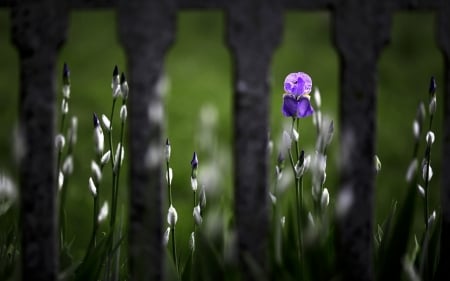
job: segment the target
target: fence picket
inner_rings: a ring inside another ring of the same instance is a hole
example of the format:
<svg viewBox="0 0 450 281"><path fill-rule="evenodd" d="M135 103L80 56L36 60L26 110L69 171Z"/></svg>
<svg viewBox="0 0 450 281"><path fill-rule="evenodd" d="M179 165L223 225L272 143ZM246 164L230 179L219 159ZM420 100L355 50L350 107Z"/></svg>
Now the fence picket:
<svg viewBox="0 0 450 281"><path fill-rule="evenodd" d="M132 280L164 280L164 274L165 252L162 241L163 229L163 214L162 209L165 191L163 181L163 134L163 101L157 85L163 74L163 67L165 55L174 38L175 26L175 1L129 1L125 0L118 3L118 25L120 41L124 47L128 63L130 94L129 100L130 108L129 130L130 164L129 249L129 255L130 275Z"/></svg>
<svg viewBox="0 0 450 281"><path fill-rule="evenodd" d="M65 7L57 1L21 1L11 7L12 35L12 40L18 51L20 62L20 98L19 107L20 139L16 142L22 144L23 154L20 160L21 210L22 250L21 254L22 266L22 280L57 280L58 266L59 257L57 247L58 242L56 212L56 201L55 140L55 108L56 88L54 76L57 52L65 39L68 19Z"/></svg>
<svg viewBox="0 0 450 281"><path fill-rule="evenodd" d="M337 203L338 213L338 259L343 280L374 280L372 250L374 183L375 170L374 163L376 128L376 66L380 51L388 39L390 20L388 12L383 5L385 1L360 1L348 1L334 7L333 15L334 33L334 41L340 57L340 124L341 128L340 139L341 162L340 167L340 192Z"/></svg>
<svg viewBox="0 0 450 281"><path fill-rule="evenodd" d="M227 37L234 63L234 144L234 193L238 248L243 271L244 280L261 280L259 276L253 276L247 258L251 259L260 269L262 274L267 274L268 214L268 167L267 160L269 103L269 79L270 63L274 50L281 38L282 13L281 6L275 1L230 1L227 13Z"/></svg>

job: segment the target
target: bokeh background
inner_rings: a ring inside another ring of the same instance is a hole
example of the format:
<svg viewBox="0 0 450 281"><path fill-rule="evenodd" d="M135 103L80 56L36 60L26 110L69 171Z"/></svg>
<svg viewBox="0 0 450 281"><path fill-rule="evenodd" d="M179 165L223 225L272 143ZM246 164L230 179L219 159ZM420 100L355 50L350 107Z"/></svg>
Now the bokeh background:
<svg viewBox="0 0 450 281"><path fill-rule="evenodd" d="M198 150L201 170L199 176L212 185L219 186L214 195L219 203L231 208L232 198L231 140L232 136L232 69L230 53L225 46L225 15L216 11L198 12L190 11L178 13L176 42L167 54L164 85L166 134L171 140L172 148L173 185L174 199L179 215L178 245L186 245L192 226L192 208L190 182L190 162L193 152ZM381 222L387 214L393 201L401 199L406 189L405 173L411 158L413 145L412 123L419 100L428 101L428 84L431 75L435 75L438 83L437 101L438 111L433 128L436 132L437 140L432 152L432 164L435 174L431 184L432 206L437 208L440 183L442 108L443 61L436 42L434 26L434 15L430 13L397 13L394 18L390 45L385 48L379 62L377 117L377 153L382 163L382 169L377 176L375 206L376 223ZM60 52L57 77L60 90L62 65L67 61L71 70L72 90L70 112L79 118L78 141L75 151L75 171L69 187L67 212L69 233L73 233L73 248L75 257L81 257L87 244L91 230L92 199L88 189L88 179L90 175L90 162L94 155L93 144L92 113L109 113L111 106L111 74L115 64L126 73L126 63L124 53L117 39L117 25L114 12L106 10L76 12L71 13L68 40ZM270 77L272 85L271 98L270 135L275 144L271 162L275 162L278 143L284 126L289 122L280 113L284 77L290 72L303 71L311 75L314 86L319 88L322 95L323 112L335 121L335 137L329 151L326 186L331 192L332 202L338 188L339 138L339 58L331 40L331 16L324 12L286 12L283 40L273 59ZM17 125L18 93L18 55L10 41L10 23L8 11L3 9L0 14L0 169L17 179L17 168L14 153L14 131ZM308 153L313 152L315 133L311 118L302 120L300 134L301 144ZM121 203L124 217L127 211L127 178L122 176ZM210 126L210 147L205 149L205 126ZM102 187L108 191L111 181L107 172ZM418 208L417 217L417 229L422 218ZM305 185L305 193L309 193L310 187ZM61 93L58 89L58 108Z"/></svg>

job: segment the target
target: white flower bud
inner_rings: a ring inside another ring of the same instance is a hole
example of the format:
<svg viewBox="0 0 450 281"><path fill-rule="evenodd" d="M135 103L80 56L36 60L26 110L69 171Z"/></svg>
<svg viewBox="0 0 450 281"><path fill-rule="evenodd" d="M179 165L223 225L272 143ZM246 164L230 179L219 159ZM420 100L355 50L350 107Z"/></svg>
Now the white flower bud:
<svg viewBox="0 0 450 281"><path fill-rule="evenodd" d="M123 104L120 110L120 118L122 122L122 123L126 123L125 122L127 118L127 107L124 103L124 106Z"/></svg>
<svg viewBox="0 0 450 281"><path fill-rule="evenodd" d="M430 146L434 143L435 139L435 136L433 132L432 131L428 131L426 135L426 141L428 146Z"/></svg>
<svg viewBox="0 0 450 281"><path fill-rule="evenodd" d="M315 222L313 216L311 212L308 212L307 218L309 223L311 226L315 226Z"/></svg>
<svg viewBox="0 0 450 281"><path fill-rule="evenodd" d="M192 178L191 176L191 187L194 192L198 191L197 190L198 185L197 178Z"/></svg>
<svg viewBox="0 0 450 281"><path fill-rule="evenodd" d="M422 172L424 174L422 174L424 182L425 181L429 181L427 182L431 181L433 175L433 171L431 165L428 165L425 163L422 168ZM427 176L427 169L428 171L428 179ZM428 166L428 170L427 168Z"/></svg>
<svg viewBox="0 0 450 281"><path fill-rule="evenodd" d="M110 160L111 152L109 149L107 152L102 155L104 156L102 156L100 161L102 166L106 165L109 161Z"/></svg>
<svg viewBox="0 0 450 281"><path fill-rule="evenodd" d="M65 138L62 134L58 134L55 139L55 146L58 152L61 152L65 145Z"/></svg>
<svg viewBox="0 0 450 281"><path fill-rule="evenodd" d="M100 210L97 218L98 222L101 222L105 220L108 215L109 211L109 208L108 203L109 202L105 201L102 206Z"/></svg>
<svg viewBox="0 0 450 281"><path fill-rule="evenodd" d="M173 228L177 222L178 218L177 212L175 208L171 205L168 210L167 219L167 223L168 221L169 226Z"/></svg>
<svg viewBox="0 0 450 281"><path fill-rule="evenodd" d="M286 217L284 216L282 216L280 220L281 226L283 228L284 228L286 220Z"/></svg>
<svg viewBox="0 0 450 281"><path fill-rule="evenodd" d="M111 127L111 123L109 119L106 115L102 114L102 123L103 125L105 130L109 132L112 128Z"/></svg>
<svg viewBox="0 0 450 281"><path fill-rule="evenodd" d="M103 132L100 126L97 126L94 130L94 140L96 153L99 155L102 155L104 147L104 137Z"/></svg>
<svg viewBox="0 0 450 281"><path fill-rule="evenodd" d="M294 128L292 131L292 135L295 142L298 142L299 138L299 134Z"/></svg>
<svg viewBox="0 0 450 281"><path fill-rule="evenodd" d="M374 157L375 167L375 169L377 173L381 170L381 162L378 156L376 154Z"/></svg>
<svg viewBox="0 0 450 281"><path fill-rule="evenodd" d="M61 112L64 116L65 115L68 113L69 109L69 105L67 100L65 99L63 99L61 105Z"/></svg>
<svg viewBox="0 0 450 281"><path fill-rule="evenodd" d="M124 147L120 144L122 143L118 143L116 150L114 167L114 171L118 171L119 166L122 166L123 161L125 152L124 149Z"/></svg>
<svg viewBox="0 0 450 281"><path fill-rule="evenodd" d="M201 213L200 205L196 205L198 206L194 207L193 212L194 222L195 220L196 225L200 225L202 224L202 220Z"/></svg>
<svg viewBox="0 0 450 281"><path fill-rule="evenodd" d="M168 244L170 235L170 227L168 227L164 233L163 238L163 245L166 246Z"/></svg>
<svg viewBox="0 0 450 281"><path fill-rule="evenodd" d="M423 197L425 197L425 191L423 187L419 184L418 183L417 187L419 194Z"/></svg>
<svg viewBox="0 0 450 281"><path fill-rule="evenodd" d="M416 172L418 166L418 162L415 158L410 164L407 170L406 177L405 177L407 182L410 183L412 180Z"/></svg>
<svg viewBox="0 0 450 281"><path fill-rule="evenodd" d="M166 180L169 185L171 185L173 177L173 169L169 167L168 173L167 171L166 174Z"/></svg>
<svg viewBox="0 0 450 281"><path fill-rule="evenodd" d="M201 189L200 194L200 204L201 208L205 208L206 206L206 193L204 185Z"/></svg>
<svg viewBox="0 0 450 281"><path fill-rule="evenodd" d="M189 242L189 246L192 252L193 251L195 250L195 234L193 231L190 236Z"/></svg>
<svg viewBox="0 0 450 281"><path fill-rule="evenodd" d="M322 115L321 111L318 110L313 113L313 125L317 126L322 127L321 124L322 126Z"/></svg>
<svg viewBox="0 0 450 281"><path fill-rule="evenodd" d="M168 139L166 140L165 151L165 158L167 162L170 161L171 151L171 146Z"/></svg>
<svg viewBox="0 0 450 281"><path fill-rule="evenodd" d="M71 123L68 132L68 141L71 143L69 144L73 146L76 144L77 140L77 133L78 123L78 119L76 116L72 116L71 121Z"/></svg>
<svg viewBox="0 0 450 281"><path fill-rule="evenodd" d="M429 104L429 111L430 115L434 115L436 111L436 96L434 95L431 100Z"/></svg>
<svg viewBox="0 0 450 281"><path fill-rule="evenodd" d="M97 196L97 189L95 185L92 177L89 177L89 187L90 191L94 198L95 197Z"/></svg>
<svg viewBox="0 0 450 281"><path fill-rule="evenodd" d="M73 163L73 159L72 155L68 155L64 162L63 163L62 168L62 172L66 175L71 175L73 172L73 168L74 164Z"/></svg>
<svg viewBox="0 0 450 281"><path fill-rule="evenodd" d="M273 193L269 192L269 197L273 205L275 205L277 201L277 199L274 195Z"/></svg>
<svg viewBox="0 0 450 281"><path fill-rule="evenodd" d="M95 182L99 183L101 181L102 177L102 172L99 166L96 162L92 160L91 163L91 170L93 177L94 175Z"/></svg>
<svg viewBox="0 0 450 281"><path fill-rule="evenodd" d="M70 97L70 86L68 85L64 85L62 86L62 90L63 98L65 99L69 99Z"/></svg>
<svg viewBox="0 0 450 281"><path fill-rule="evenodd" d="M428 225L432 225L434 223L436 219L436 211L432 211L434 212L429 216L428 221Z"/></svg>
<svg viewBox="0 0 450 281"><path fill-rule="evenodd" d="M60 171L58 175L58 186L59 190L61 190L63 186L64 182L64 174Z"/></svg>
<svg viewBox="0 0 450 281"><path fill-rule="evenodd" d="M420 126L418 121L416 120L414 120L413 123L413 135L416 140L419 139L420 133Z"/></svg>
<svg viewBox="0 0 450 281"><path fill-rule="evenodd" d="M313 94L315 102L317 108L320 108L321 106L321 95L319 90L316 86L314 93Z"/></svg>
<svg viewBox="0 0 450 281"><path fill-rule="evenodd" d="M329 204L329 193L327 188L324 188L322 192L321 199L321 203L322 209L325 209Z"/></svg>

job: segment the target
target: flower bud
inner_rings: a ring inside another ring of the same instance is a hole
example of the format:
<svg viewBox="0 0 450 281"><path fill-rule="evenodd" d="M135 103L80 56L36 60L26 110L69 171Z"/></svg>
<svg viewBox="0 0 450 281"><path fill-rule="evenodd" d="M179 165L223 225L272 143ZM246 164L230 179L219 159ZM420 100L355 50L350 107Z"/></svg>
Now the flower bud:
<svg viewBox="0 0 450 281"><path fill-rule="evenodd" d="M128 97L129 89L129 87L124 73L122 72L120 79L120 89L122 96L123 100L126 101Z"/></svg>
<svg viewBox="0 0 450 281"><path fill-rule="evenodd" d="M327 188L324 188L322 192L321 199L321 203L322 209L325 209L329 204L329 193Z"/></svg>
<svg viewBox="0 0 450 281"><path fill-rule="evenodd" d="M425 191L423 187L419 184L418 183L417 187L419 194L423 197L425 197Z"/></svg>
<svg viewBox="0 0 450 281"><path fill-rule="evenodd" d="M70 85L70 70L67 64L68 63L64 63L63 68L62 79L64 87L65 86ZM68 96L64 96L65 98L69 98Z"/></svg>
<svg viewBox="0 0 450 281"><path fill-rule="evenodd" d="M193 155L191 162L191 166L193 170L198 168L198 158L196 152L194 152Z"/></svg>
<svg viewBox="0 0 450 281"><path fill-rule="evenodd" d="M97 196L97 189L95 185L92 177L89 177L89 188L91 193L94 198Z"/></svg>
<svg viewBox="0 0 450 281"><path fill-rule="evenodd" d="M171 161L170 160L171 152L171 146L168 138L166 139L165 152L165 157L167 162Z"/></svg>
<svg viewBox="0 0 450 281"><path fill-rule="evenodd" d="M106 115L102 114L102 121L104 129L108 132L111 131L112 127L111 129L111 123L109 119Z"/></svg>
<svg viewBox="0 0 450 281"><path fill-rule="evenodd" d="M163 245L166 246L168 244L170 235L170 229L172 228L168 227L164 233L163 238Z"/></svg>
<svg viewBox="0 0 450 281"><path fill-rule="evenodd" d="M423 166L422 171L423 175L422 173L423 179L425 181L429 181L427 182L431 181L433 175L433 171L431 165L427 165L426 162ZM428 170L427 168L428 166Z"/></svg>
<svg viewBox="0 0 450 281"><path fill-rule="evenodd" d="M110 160L111 152L109 149L107 152L103 154L100 161L101 165L102 166L106 165L109 161Z"/></svg>
<svg viewBox="0 0 450 281"><path fill-rule="evenodd" d="M100 126L97 126L94 130L94 138L95 148L97 155L102 155L104 148L104 137L103 132Z"/></svg>
<svg viewBox="0 0 450 281"><path fill-rule="evenodd" d="M189 242L189 246L192 252L193 251L195 250L195 234L193 231L190 236Z"/></svg>
<svg viewBox="0 0 450 281"><path fill-rule="evenodd" d="M101 181L102 177L102 172L99 166L95 161L91 161L91 170L92 174L94 177L95 182L98 183Z"/></svg>
<svg viewBox="0 0 450 281"><path fill-rule="evenodd" d="M61 103L61 112L64 116L65 115L68 113L69 109L69 105L67 99L63 99Z"/></svg>
<svg viewBox="0 0 450 281"><path fill-rule="evenodd" d="M426 141L428 146L430 146L434 143L435 139L435 136L433 132L432 131L428 131L426 135Z"/></svg>
<svg viewBox="0 0 450 281"><path fill-rule="evenodd" d="M428 221L428 225L432 225L434 223L436 219L436 211L432 211L434 212L429 216Z"/></svg>
<svg viewBox="0 0 450 281"><path fill-rule="evenodd" d="M429 93L430 95L434 95L436 91L437 87L437 82L436 84L435 78L433 75L430 79L429 89Z"/></svg>
<svg viewBox="0 0 450 281"><path fill-rule="evenodd" d="M76 116L72 116L70 126L68 132L68 137L69 145L73 146L76 144L77 140L78 119Z"/></svg>
<svg viewBox="0 0 450 281"><path fill-rule="evenodd" d="M55 146L57 151L60 152L62 151L65 145L65 138L62 134L58 134L55 139Z"/></svg>
<svg viewBox="0 0 450 281"><path fill-rule="evenodd" d="M58 174L58 186L59 190L61 190L63 186L64 182L64 174L60 171Z"/></svg>
<svg viewBox="0 0 450 281"><path fill-rule="evenodd" d="M171 205L168 210L167 219L167 221L170 227L173 228L177 222L178 217L176 209Z"/></svg>
<svg viewBox="0 0 450 281"><path fill-rule="evenodd" d="M418 161L415 159L411 161L410 165L409 165L407 170L406 177L405 177L407 182L410 183L412 180L416 172L418 165Z"/></svg>
<svg viewBox="0 0 450 281"><path fill-rule="evenodd" d="M73 159L72 155L68 155L64 161L62 166L62 170L63 174L67 175L71 175L73 172L73 168L74 164L73 163Z"/></svg>
<svg viewBox="0 0 450 281"><path fill-rule="evenodd" d="M101 222L105 220L108 215L109 211L109 208L108 203L109 202L105 201L102 206L100 210L97 218L98 222Z"/></svg>
<svg viewBox="0 0 450 281"><path fill-rule="evenodd" d="M191 187L194 192L198 191L197 190L198 185L197 178L195 178L191 177Z"/></svg>
<svg viewBox="0 0 450 281"><path fill-rule="evenodd" d="M119 166L123 166L122 165L124 158L125 154L124 147L120 144L122 143L118 143L116 150L116 152L114 160L115 160L114 167L114 171L118 171Z"/></svg>
<svg viewBox="0 0 450 281"><path fill-rule="evenodd" d="M120 118L122 123L126 123L125 122L127 118L127 107L125 104L121 106L120 113Z"/></svg>
<svg viewBox="0 0 450 281"><path fill-rule="evenodd" d="M195 206L193 210L193 214L194 220L197 226L201 225L202 224L202 220L201 213L200 205L196 205L198 206Z"/></svg>
<svg viewBox="0 0 450 281"><path fill-rule="evenodd" d="M200 206L202 209L206 207L206 191L204 185L201 189L200 194Z"/></svg>
<svg viewBox="0 0 450 281"><path fill-rule="evenodd" d="M173 172L172 168L169 167L168 171L166 173L166 180L169 185L171 185L173 177Z"/></svg>
<svg viewBox="0 0 450 281"><path fill-rule="evenodd" d="M429 106L429 111L430 115L434 115L436 111L436 96L433 96L430 101Z"/></svg>
<svg viewBox="0 0 450 281"><path fill-rule="evenodd" d="M299 138L299 134L294 128L292 131L292 135L295 142L298 142Z"/></svg>
<svg viewBox="0 0 450 281"><path fill-rule="evenodd" d="M375 169L377 173L381 170L381 162L378 156L376 154L374 157L375 167Z"/></svg>
<svg viewBox="0 0 450 281"><path fill-rule="evenodd" d="M316 87L313 94L315 102L317 108L320 108L321 106L321 97L319 89Z"/></svg>
<svg viewBox="0 0 450 281"><path fill-rule="evenodd" d="M418 140L420 136L420 126L418 121L416 120L414 120L413 125L413 135L416 140Z"/></svg>
<svg viewBox="0 0 450 281"><path fill-rule="evenodd" d="M112 95L114 100L119 96L120 92L120 80L119 71L117 65L115 65L113 72L112 82L111 86L112 90Z"/></svg>

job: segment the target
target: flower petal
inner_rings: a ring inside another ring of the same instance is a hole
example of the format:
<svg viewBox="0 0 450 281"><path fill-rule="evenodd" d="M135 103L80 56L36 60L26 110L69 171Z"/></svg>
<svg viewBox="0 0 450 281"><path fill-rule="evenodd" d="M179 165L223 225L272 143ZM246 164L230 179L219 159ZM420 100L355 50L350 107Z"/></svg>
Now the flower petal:
<svg viewBox="0 0 450 281"><path fill-rule="evenodd" d="M283 97L283 101L282 110L283 115L287 117L296 117L297 115L298 106L297 103L298 103L294 95L285 94Z"/></svg>
<svg viewBox="0 0 450 281"><path fill-rule="evenodd" d="M284 85L284 89L287 93L295 95L301 95L308 94L311 92L312 86L312 81L311 77L307 74L303 72L299 72L297 73L290 73L285 79Z"/></svg>
<svg viewBox="0 0 450 281"><path fill-rule="evenodd" d="M299 118L303 118L311 115L314 113L314 109L312 107L309 99L305 97L301 97L298 101L297 106L297 117Z"/></svg>

